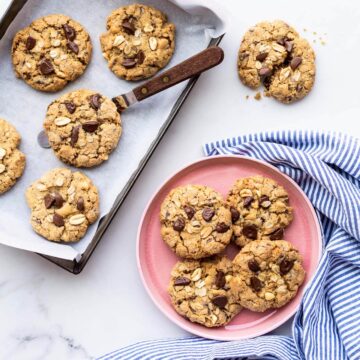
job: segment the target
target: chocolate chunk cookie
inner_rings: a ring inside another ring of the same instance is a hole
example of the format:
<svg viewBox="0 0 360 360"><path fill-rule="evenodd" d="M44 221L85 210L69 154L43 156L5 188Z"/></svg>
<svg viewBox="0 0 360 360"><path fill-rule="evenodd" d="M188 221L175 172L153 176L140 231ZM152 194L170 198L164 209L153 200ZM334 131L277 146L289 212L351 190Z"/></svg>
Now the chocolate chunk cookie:
<svg viewBox="0 0 360 360"><path fill-rule="evenodd" d="M302 98L308 94L312 88L315 78L315 54L308 42L300 37L298 33L291 27L283 21L278 20L271 22L262 22L247 31L242 41L238 56L238 69L240 78L245 85L255 89L263 83L267 90L267 94L284 103L289 103Z"/></svg>
<svg viewBox="0 0 360 360"><path fill-rule="evenodd" d="M224 325L231 321L232 318L240 312L241 307L236 300L237 299L230 284L232 277L232 265L230 260L225 257L215 257L209 259L198 261L191 260L178 262L172 270L170 283L168 289L173 306L178 313L192 321L203 325L207 327L216 327Z"/></svg>
<svg viewBox="0 0 360 360"><path fill-rule="evenodd" d="M89 35L82 25L67 16L59 14L53 14L38 19L34 21L27 27L19 31L14 38L12 46L12 61L16 75L34 88L38 90L50 92L60 90L69 82L74 80L80 76L84 71L91 58L92 47Z"/></svg>
<svg viewBox="0 0 360 360"><path fill-rule="evenodd" d="M222 197L218 192L206 186L196 185L179 186L172 190L165 199L162 204L160 213L161 229L161 234L164 240L176 254L184 258L197 259L220 253L227 246L231 239L232 232L231 221L231 213L225 206L223 202Z"/></svg>
<svg viewBox="0 0 360 360"><path fill-rule="evenodd" d="M100 41L104 57L108 62L109 68L118 76L127 80L137 80L147 78L153 75L166 65L170 60L173 54L175 45L175 28L174 24L168 22L165 14L152 7L140 4L134 4L116 9L110 15L107 20L107 32L101 35Z"/></svg>
<svg viewBox="0 0 360 360"><path fill-rule="evenodd" d="M25 167L25 155L18 149L21 139L19 134L14 127L4 120L0 118L0 194L1 194L7 191L16 183L17 179L21 177Z"/></svg>
<svg viewBox="0 0 360 360"><path fill-rule="evenodd" d="M242 247L251 241L259 239L279 240L284 238L284 228L290 224L293 218L292 209L288 204L288 195L284 188L280 186L273 180L259 176L252 176L254 177L242 178L237 180L229 192L226 202L232 214L233 230L233 239L236 244Z"/></svg>
<svg viewBox="0 0 360 360"><path fill-rule="evenodd" d="M302 266L302 258L298 251L288 242L281 240L272 241L268 240L258 240L247 244L233 260L233 277L231 280L231 286L237 294L240 303L243 307L256 312L262 312L272 308L278 308L283 306L294 298L305 277L305 272Z"/></svg>
<svg viewBox="0 0 360 360"><path fill-rule="evenodd" d="M114 150L118 143L122 131L120 115L117 111L115 104L109 99L93 91L82 89L65 94L50 104L48 108L44 125L50 144L58 158L66 163L79 167L91 167L99 164L108 159L110 153Z"/></svg>
<svg viewBox="0 0 360 360"><path fill-rule="evenodd" d="M89 225L93 223L97 220L99 213L99 203L98 190L89 178L80 172L72 172L68 169L64 168L59 168L51 170L47 173L39 180L34 182L28 189L26 193L27 203L31 210L31 224L35 232L49 240L57 242L61 241L68 242L74 242L80 240L85 234Z"/></svg>

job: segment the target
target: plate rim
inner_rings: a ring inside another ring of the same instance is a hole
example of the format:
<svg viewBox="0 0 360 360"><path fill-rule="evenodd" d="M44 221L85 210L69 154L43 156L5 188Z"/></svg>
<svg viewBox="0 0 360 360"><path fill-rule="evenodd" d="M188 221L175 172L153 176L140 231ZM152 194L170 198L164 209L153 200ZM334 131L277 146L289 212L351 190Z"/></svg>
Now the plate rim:
<svg viewBox="0 0 360 360"><path fill-rule="evenodd" d="M320 239L319 243L318 256L316 260L316 269L318 266L322 255L323 245L323 235L320 222L316 213L314 207L305 193L299 185L289 176L281 171L273 165L262 160L242 155L228 155L222 155L206 156L191 162L182 167L174 172L163 181L154 191L143 212L138 226L136 238L136 258L137 268L143 285L151 300L160 311L164 315L172 322L184 330L192 334L208 339L224 341L231 341L251 339L268 333L274 330L283 324L293 316L298 311L303 295L315 276L316 270L309 279L306 285L300 290L301 296L299 303L290 313L270 327L265 330L261 329L257 332L249 336L230 336L217 336L215 331L213 335L204 334L202 330L193 329L189 320L189 324L180 322L178 318L163 310L160 303L157 300L150 289L146 281L140 258L140 235L145 218L152 203L163 187L165 187L175 176L192 166L204 162L211 161L217 159L223 159L232 158L249 160L266 166L280 174L293 184L303 196L309 206L311 214L315 221L318 238Z"/></svg>

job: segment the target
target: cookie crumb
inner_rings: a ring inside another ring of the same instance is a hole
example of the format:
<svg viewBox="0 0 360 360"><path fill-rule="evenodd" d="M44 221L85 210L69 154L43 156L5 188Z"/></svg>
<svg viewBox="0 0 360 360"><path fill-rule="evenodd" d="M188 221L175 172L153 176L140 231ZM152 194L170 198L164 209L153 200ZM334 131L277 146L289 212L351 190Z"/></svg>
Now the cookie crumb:
<svg viewBox="0 0 360 360"><path fill-rule="evenodd" d="M257 92L254 97L254 99L259 101L259 99L260 101L262 97L260 92Z"/></svg>
<svg viewBox="0 0 360 360"><path fill-rule="evenodd" d="M247 101L249 99L249 95L247 95L245 97Z"/></svg>
<svg viewBox="0 0 360 360"><path fill-rule="evenodd" d="M321 45L324 45L322 46L326 45L326 42L325 41L321 41Z"/></svg>
<svg viewBox="0 0 360 360"><path fill-rule="evenodd" d="M305 32L307 32L307 29L305 28L302 30Z"/></svg>

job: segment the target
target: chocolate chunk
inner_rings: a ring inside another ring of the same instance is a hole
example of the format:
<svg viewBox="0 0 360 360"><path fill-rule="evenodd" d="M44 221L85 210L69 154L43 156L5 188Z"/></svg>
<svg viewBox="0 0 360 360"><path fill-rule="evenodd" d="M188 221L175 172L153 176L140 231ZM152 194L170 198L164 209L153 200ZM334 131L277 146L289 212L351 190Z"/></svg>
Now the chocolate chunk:
<svg viewBox="0 0 360 360"><path fill-rule="evenodd" d="M176 231L180 232L184 229L185 225L185 223L184 219L180 218L179 218L175 220L173 224L173 229Z"/></svg>
<svg viewBox="0 0 360 360"><path fill-rule="evenodd" d="M34 48L36 44L36 40L33 37L29 36L26 41L26 49L29 50L30 50Z"/></svg>
<svg viewBox="0 0 360 360"><path fill-rule="evenodd" d="M294 261L290 261L290 260L283 259L280 264L280 272L282 275L286 275L293 267L294 263Z"/></svg>
<svg viewBox="0 0 360 360"><path fill-rule="evenodd" d="M234 223L240 218L240 214L238 210L234 207L230 207L230 209L232 221Z"/></svg>
<svg viewBox="0 0 360 360"><path fill-rule="evenodd" d="M251 271L256 272L260 271L260 267L258 263L255 259L252 259L248 261L248 267Z"/></svg>
<svg viewBox="0 0 360 360"><path fill-rule="evenodd" d="M208 222L211 221L211 220L215 214L215 213L214 209L210 208L205 208L202 213L202 216L204 220Z"/></svg>
<svg viewBox="0 0 360 360"><path fill-rule="evenodd" d="M137 63L138 62L134 59L130 58L124 58L123 63L122 61L122 65L126 68L133 68Z"/></svg>
<svg viewBox="0 0 360 360"><path fill-rule="evenodd" d="M288 53L290 53L291 52L293 47L293 43L291 41L287 40L284 42L284 44L285 48Z"/></svg>
<svg viewBox="0 0 360 360"><path fill-rule="evenodd" d="M244 225L242 233L243 233L243 235L250 239L255 240L257 239L257 228L256 226L252 224L247 224L249 225Z"/></svg>
<svg viewBox="0 0 360 360"><path fill-rule="evenodd" d="M284 46L285 44L285 38L279 38L277 41L278 44Z"/></svg>
<svg viewBox="0 0 360 360"><path fill-rule="evenodd" d="M297 84L296 89L297 92L301 92L303 90L303 86L301 84Z"/></svg>
<svg viewBox="0 0 360 360"><path fill-rule="evenodd" d="M216 231L219 233L223 233L227 232L230 228L230 226L229 226L223 222L216 224Z"/></svg>
<svg viewBox="0 0 360 360"><path fill-rule="evenodd" d="M295 57L291 60L290 65L291 69L294 70L302 63L302 58L300 57Z"/></svg>
<svg viewBox="0 0 360 360"><path fill-rule="evenodd" d="M259 75L262 77L266 77L270 76L272 72L269 68L265 67L261 68L259 71Z"/></svg>
<svg viewBox="0 0 360 360"><path fill-rule="evenodd" d="M82 127L84 131L91 133L95 132L99 126L99 124L95 119L94 121L90 121L86 123L82 124Z"/></svg>
<svg viewBox="0 0 360 360"><path fill-rule="evenodd" d="M77 201L77 208L79 211L83 211L85 210L85 206L83 197L79 197Z"/></svg>
<svg viewBox="0 0 360 360"><path fill-rule="evenodd" d="M137 65L138 63L139 65L143 63L145 59L145 55L143 51L140 50L137 54L136 57L137 61Z"/></svg>
<svg viewBox="0 0 360 360"><path fill-rule="evenodd" d="M263 61L267 58L268 54L269 53L264 52L266 53L261 53L256 56L256 60L260 61L261 62Z"/></svg>
<svg viewBox="0 0 360 360"><path fill-rule="evenodd" d="M270 234L270 237L269 235L270 240L282 240L284 237L284 230L283 228L279 228L274 231L274 232Z"/></svg>
<svg viewBox="0 0 360 360"><path fill-rule="evenodd" d="M64 202L64 200L61 195L60 193L56 192L55 192L53 196L54 196L54 204L56 208L61 208Z"/></svg>
<svg viewBox="0 0 360 360"><path fill-rule="evenodd" d="M191 283L190 279L189 279L185 277L177 277L174 281L174 286L185 286L190 284Z"/></svg>
<svg viewBox="0 0 360 360"><path fill-rule="evenodd" d="M55 198L50 194L47 194L44 198L44 203L46 208L48 209L52 207L55 202Z"/></svg>
<svg viewBox="0 0 360 360"><path fill-rule="evenodd" d="M80 125L73 127L71 133L70 144L73 148L74 147L78 140L80 128Z"/></svg>
<svg viewBox="0 0 360 360"><path fill-rule="evenodd" d="M266 195L262 195L259 200L259 203L261 207L266 208L270 207L271 203L269 197Z"/></svg>
<svg viewBox="0 0 360 360"><path fill-rule="evenodd" d="M57 227L61 227L65 225L63 217L59 215L56 212L53 216L53 222Z"/></svg>
<svg viewBox="0 0 360 360"><path fill-rule="evenodd" d="M65 24L62 26L65 34L65 36L68 41L72 41L74 40L76 36L76 32L74 28L67 24Z"/></svg>
<svg viewBox="0 0 360 360"><path fill-rule="evenodd" d="M76 54L80 53L79 52L79 48L77 44L71 41L68 41L66 45L67 45L68 49L69 49Z"/></svg>
<svg viewBox="0 0 360 360"><path fill-rule="evenodd" d="M247 196L249 197L245 197L243 201L243 206L247 208L248 207L250 206L254 199L252 196Z"/></svg>
<svg viewBox="0 0 360 360"><path fill-rule="evenodd" d="M212 303L222 309L225 308L225 307L228 302L228 301L227 297L223 295L218 295L220 296L217 296L212 299Z"/></svg>
<svg viewBox="0 0 360 360"><path fill-rule="evenodd" d="M52 64L48 59L44 58L40 61L39 66L39 68L40 72L44 75L48 75L54 73L54 68Z"/></svg>
<svg viewBox="0 0 360 360"><path fill-rule="evenodd" d="M262 282L256 277L251 277L250 280L250 284L253 289L257 292L261 290L263 286Z"/></svg>
<svg viewBox="0 0 360 360"><path fill-rule="evenodd" d="M225 275L223 271L217 271L217 273L215 279L215 286L220 289L224 287L226 283Z"/></svg>
<svg viewBox="0 0 360 360"><path fill-rule="evenodd" d="M195 214L195 212L194 208L191 207L186 205L185 207L184 205L184 210L189 220L191 220Z"/></svg>
<svg viewBox="0 0 360 360"><path fill-rule="evenodd" d="M74 113L76 109L76 105L73 102L67 101L64 103L67 110L70 114L73 114Z"/></svg>
<svg viewBox="0 0 360 360"><path fill-rule="evenodd" d="M90 106L95 110L98 110L100 108L101 104L100 99L101 99L101 95L99 94L94 94L89 97Z"/></svg>
<svg viewBox="0 0 360 360"><path fill-rule="evenodd" d="M135 32L134 19L133 17L129 17L129 18L123 20L122 25L123 28L126 33L130 35L134 35Z"/></svg>

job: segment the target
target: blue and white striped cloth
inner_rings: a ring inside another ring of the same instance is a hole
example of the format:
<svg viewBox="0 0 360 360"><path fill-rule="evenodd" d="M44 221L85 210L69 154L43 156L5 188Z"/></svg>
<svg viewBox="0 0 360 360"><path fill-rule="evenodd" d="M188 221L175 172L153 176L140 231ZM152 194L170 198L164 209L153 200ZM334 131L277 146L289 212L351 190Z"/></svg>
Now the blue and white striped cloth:
<svg viewBox="0 0 360 360"><path fill-rule="evenodd" d="M243 136L204 145L205 155L234 154L243 155L267 161L291 177L300 185L315 207L323 228L324 238L324 250L317 273L305 293L293 325L293 337L271 335L243 341L223 342L194 337L143 342L116 351L100 358L101 360L128 359L190 359L195 360L228 359L298 359L325 360L360 359L360 144L359 140L340 134L328 134L312 132L287 132L283 131Z"/></svg>

